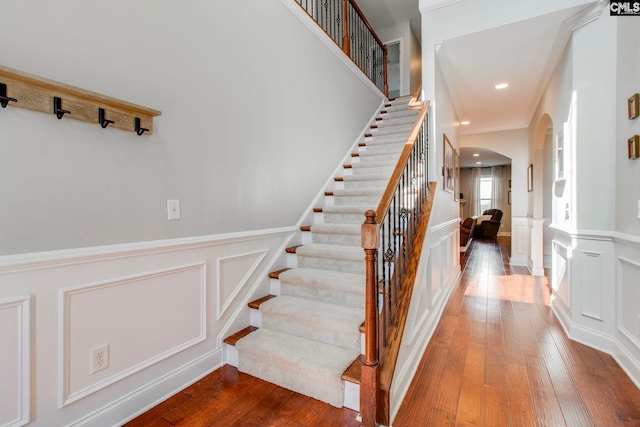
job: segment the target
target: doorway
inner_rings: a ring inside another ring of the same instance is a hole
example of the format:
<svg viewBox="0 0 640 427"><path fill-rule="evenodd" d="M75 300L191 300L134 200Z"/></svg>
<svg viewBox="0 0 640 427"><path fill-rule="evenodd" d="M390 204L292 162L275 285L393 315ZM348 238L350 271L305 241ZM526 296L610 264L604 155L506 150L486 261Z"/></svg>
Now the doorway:
<svg viewBox="0 0 640 427"><path fill-rule="evenodd" d="M401 54L401 40L395 40L387 43L387 80L389 92L388 97L391 98L395 98L401 96L402 78L400 58Z"/></svg>

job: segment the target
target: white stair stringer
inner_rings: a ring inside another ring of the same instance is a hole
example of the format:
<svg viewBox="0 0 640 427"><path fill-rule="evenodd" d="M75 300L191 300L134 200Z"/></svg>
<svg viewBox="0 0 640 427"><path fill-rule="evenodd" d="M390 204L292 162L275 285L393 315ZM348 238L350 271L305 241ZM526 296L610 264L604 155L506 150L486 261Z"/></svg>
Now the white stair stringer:
<svg viewBox="0 0 640 427"><path fill-rule="evenodd" d="M278 273L277 279L271 279L272 294L277 296L261 303L258 310L252 310L251 319L259 329L236 341L238 370L334 405L359 410L358 384L342 381L342 374L361 353L363 344L360 327L364 319L365 264L360 234L361 224L365 221L364 213L377 207L411 131L418 113L407 106L408 99L394 100L375 116L379 119L371 122L372 129L363 139L342 176L329 184L322 208L310 217L315 221L307 232L302 233L302 245L287 255L287 270Z"/></svg>

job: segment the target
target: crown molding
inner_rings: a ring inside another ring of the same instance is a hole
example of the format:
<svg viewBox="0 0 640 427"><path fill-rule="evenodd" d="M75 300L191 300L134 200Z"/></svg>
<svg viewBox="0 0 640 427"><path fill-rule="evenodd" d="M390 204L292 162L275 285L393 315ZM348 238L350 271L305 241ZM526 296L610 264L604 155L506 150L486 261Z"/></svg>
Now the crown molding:
<svg viewBox="0 0 640 427"><path fill-rule="evenodd" d="M426 12L445 7L449 6L453 4L460 2L464 0L420 0L419 6L420 12Z"/></svg>

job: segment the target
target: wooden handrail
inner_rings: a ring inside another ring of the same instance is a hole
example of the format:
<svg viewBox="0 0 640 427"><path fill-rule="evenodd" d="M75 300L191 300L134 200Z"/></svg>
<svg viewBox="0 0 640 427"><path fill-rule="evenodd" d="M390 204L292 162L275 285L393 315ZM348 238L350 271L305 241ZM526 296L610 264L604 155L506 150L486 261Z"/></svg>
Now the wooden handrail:
<svg viewBox="0 0 640 427"><path fill-rule="evenodd" d="M360 17L365 25L373 36L379 45L385 49L386 51L386 46L380 39L377 35L375 31L364 15L363 13L355 1L356 0L344 0L349 2L353 7L356 12Z"/></svg>
<svg viewBox="0 0 640 427"><path fill-rule="evenodd" d="M430 103L428 101L422 103L422 109L409 136L398 161L376 210L376 222L381 223L391 203L397 186L403 173L406 164L411 154L412 149L420 131L425 117L428 112Z"/></svg>

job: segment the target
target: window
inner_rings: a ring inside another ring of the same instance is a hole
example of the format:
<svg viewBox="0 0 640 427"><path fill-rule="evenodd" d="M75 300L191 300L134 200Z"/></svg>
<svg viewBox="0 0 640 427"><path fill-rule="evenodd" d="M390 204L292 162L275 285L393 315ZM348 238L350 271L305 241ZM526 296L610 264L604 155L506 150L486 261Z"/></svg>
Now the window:
<svg viewBox="0 0 640 427"><path fill-rule="evenodd" d="M480 212L484 212L484 211L493 207L493 176L480 176Z"/></svg>

